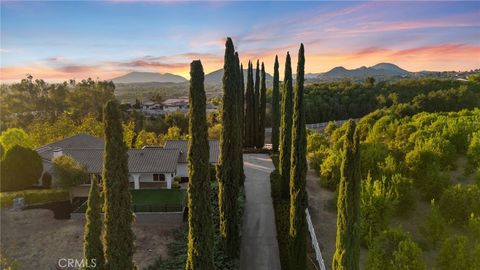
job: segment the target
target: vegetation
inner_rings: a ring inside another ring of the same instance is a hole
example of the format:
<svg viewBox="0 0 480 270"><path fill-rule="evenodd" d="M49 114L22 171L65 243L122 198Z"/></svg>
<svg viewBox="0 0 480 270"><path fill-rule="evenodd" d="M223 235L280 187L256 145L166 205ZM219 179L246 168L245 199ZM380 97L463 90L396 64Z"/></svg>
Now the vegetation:
<svg viewBox="0 0 480 270"><path fill-rule="evenodd" d="M224 245L227 254L233 257L238 257L240 241L239 237L238 214L238 204L236 195L239 189L238 184L240 179L238 173L238 163L236 160L240 137L236 128L238 118L235 98L238 96L235 91L238 91L238 65L236 65L233 42L229 37L226 42L223 84L223 96L222 123L223 127L220 140L219 161L217 169L217 177L219 185L219 191L218 195L220 214L220 230Z"/></svg>
<svg viewBox="0 0 480 270"><path fill-rule="evenodd" d="M41 204L60 201L65 201L69 200L69 191L62 189L33 189L29 190L18 191L6 192L0 192L0 201L1 207L9 207L12 205L13 199L20 197L24 197L26 205Z"/></svg>
<svg viewBox="0 0 480 270"><path fill-rule="evenodd" d="M255 112L254 108L255 104L254 88L253 75L253 69L252 64L249 60L248 66L247 81L245 97L246 108L245 111L245 135L244 143L245 147L255 147L255 129L254 125L255 119Z"/></svg>
<svg viewBox="0 0 480 270"><path fill-rule="evenodd" d="M305 117L303 109L304 67L305 63L304 48L302 43L299 50L298 59L296 83L294 96L292 130L291 162L290 177L290 223L289 235L291 239L290 248L290 269L306 269L307 262L306 261L307 226L305 214L305 210L307 206L306 175L307 170L306 151L306 138Z"/></svg>
<svg viewBox="0 0 480 270"><path fill-rule="evenodd" d="M189 177L188 190L188 224L189 228L188 233L188 255L186 265L186 269L204 269L206 270L214 268L213 253L213 231L211 217L210 195L209 160L209 147L207 130L206 107L206 97L204 87L204 74L202 65L200 61L194 61L191 63L190 80L190 93L189 97L190 109L189 116L190 120L189 129L190 138L188 146L188 173Z"/></svg>
<svg viewBox="0 0 480 270"><path fill-rule="evenodd" d="M359 229L360 215L360 162L359 135L356 130L356 126L354 120L350 120L346 123L347 127L345 135L343 155L341 169L341 174L339 186L337 208L337 228L336 247L335 254L333 258L332 269L359 269L360 243L360 233Z"/></svg>
<svg viewBox="0 0 480 270"><path fill-rule="evenodd" d="M105 227L104 240L105 250L106 268L111 269L134 269L135 266L133 261L134 247L134 234L132 229L133 215L131 207L131 196L129 191L128 168L128 161L127 148L123 140L123 135L122 126L120 121L121 115L116 101L112 100L105 105L104 119L105 131L105 148L103 164L103 181L104 197L105 201L104 206L105 218L104 223Z"/></svg>
<svg viewBox="0 0 480 270"><path fill-rule="evenodd" d="M97 269L104 269L104 259L102 237L101 239L102 228L101 203L98 184L96 179L94 177L91 182L88 200L87 204L88 206L86 213L86 221L84 229L84 233L83 254L85 260L90 263L95 262Z"/></svg>
<svg viewBox="0 0 480 270"><path fill-rule="evenodd" d="M33 147L33 143L31 139L28 135L23 129L17 128L10 128L0 134L0 143L2 147L4 152L6 152L12 148L17 145L26 148L31 148Z"/></svg>
<svg viewBox="0 0 480 270"><path fill-rule="evenodd" d="M279 145L279 139L280 133L279 135L280 115L280 104L279 81L279 70L278 56L276 56L274 66L273 84L272 93L272 108L271 112L272 116L272 133L271 137L272 147L272 151L277 152Z"/></svg>
<svg viewBox="0 0 480 270"><path fill-rule="evenodd" d="M292 112L293 108L292 101L293 97L292 96L292 78L291 61L289 53L287 52L285 67L284 83L282 96L281 113L280 138L279 169L279 174L281 178L282 188L282 196L289 199L290 166L291 150L292 141L291 139L292 129Z"/></svg>
<svg viewBox="0 0 480 270"><path fill-rule="evenodd" d="M43 166L41 158L35 150L16 145L8 150L1 161L0 168L0 176L2 180L0 184L0 191L17 191L29 188L38 183L43 170Z"/></svg>
<svg viewBox="0 0 480 270"><path fill-rule="evenodd" d="M90 179L86 168L73 158L67 155L61 155L53 159L52 173L55 180L53 184L54 186L64 188L66 189L76 185L88 183Z"/></svg>
<svg viewBox="0 0 480 270"><path fill-rule="evenodd" d="M263 148L265 140L265 135L266 113L266 81L265 66L263 62L262 61L261 70L261 84L260 89L259 110L259 115L258 134L258 138L257 142L256 147L260 149Z"/></svg>

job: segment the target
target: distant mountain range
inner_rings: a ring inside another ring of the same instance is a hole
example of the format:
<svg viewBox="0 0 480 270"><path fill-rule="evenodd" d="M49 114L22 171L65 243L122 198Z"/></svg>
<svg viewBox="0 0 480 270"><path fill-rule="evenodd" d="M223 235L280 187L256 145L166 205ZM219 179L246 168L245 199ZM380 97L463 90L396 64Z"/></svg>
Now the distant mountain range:
<svg viewBox="0 0 480 270"><path fill-rule="evenodd" d="M368 77L384 77L407 76L412 74L412 73L399 67L396 65L389 63L380 63L370 67L363 66L355 69L347 69L341 66L334 68L327 72L323 73L312 73L306 74L306 79L333 80L347 78L359 78L357 79Z"/></svg>
<svg viewBox="0 0 480 270"><path fill-rule="evenodd" d="M389 63L380 63L370 67L363 66L355 69L347 69L341 66L336 67L324 73L309 73L305 74L305 78L309 81L330 81L346 79L362 80L367 77L371 77L383 79L396 78L427 75L433 73L428 71L416 72L410 72L397 66L397 65ZM112 79L114 83L185 83L189 81L181 76L168 73L163 74L151 72L131 72L122 76ZM205 84L216 85L221 84L224 72L223 69L219 69L205 75ZM273 78L268 72L266 75L267 84L271 85ZM244 79L247 80L247 70L244 70ZM295 74L292 75L295 79Z"/></svg>
<svg viewBox="0 0 480 270"><path fill-rule="evenodd" d="M217 84L222 83L222 79L224 74L224 70L223 69L219 69L210 73L205 76L205 83L210 84ZM273 81L273 77L270 74L266 73L266 81L268 82ZM243 74L245 82L246 83L248 72L245 68L243 71ZM253 75L255 78L256 69L253 69Z"/></svg>
<svg viewBox="0 0 480 270"><path fill-rule="evenodd" d="M140 83L159 82L164 83L168 82L173 83L178 83L187 82L187 79L181 76L173 74L167 73L164 74L152 72L131 72L119 77L114 78L111 80L115 83Z"/></svg>

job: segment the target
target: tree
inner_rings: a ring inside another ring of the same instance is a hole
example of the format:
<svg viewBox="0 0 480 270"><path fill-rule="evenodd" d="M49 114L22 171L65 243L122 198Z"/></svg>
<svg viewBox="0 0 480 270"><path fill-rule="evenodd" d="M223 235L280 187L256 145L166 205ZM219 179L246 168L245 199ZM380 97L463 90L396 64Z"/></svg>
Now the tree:
<svg viewBox="0 0 480 270"><path fill-rule="evenodd" d="M204 72L200 60L191 62L189 101L190 106L189 117L189 132L188 157L187 155L189 180L188 187L188 223L189 227L188 236L188 256L186 266L186 270L214 269L213 252L213 230L211 216L210 193L209 160L209 144L207 136L206 101L206 96L204 86Z"/></svg>
<svg viewBox="0 0 480 270"><path fill-rule="evenodd" d="M414 242L410 239L402 241L398 244L397 250L394 251L393 255L392 270L402 270L406 269L413 270L426 270L426 265L422 257L423 256L421 248Z"/></svg>
<svg viewBox="0 0 480 270"><path fill-rule="evenodd" d="M437 269L442 270L467 270L471 269L471 262L469 250L468 239L464 236L456 235L448 238L444 241L438 253L437 258Z"/></svg>
<svg viewBox="0 0 480 270"><path fill-rule="evenodd" d="M86 217L86 222L84 228L84 232L83 255L85 260L90 264L94 261L96 265L96 269L104 269L104 261L103 246L101 236L102 232L101 201L99 193L98 183L96 178L94 177L91 182L88 200L87 204Z"/></svg>
<svg viewBox="0 0 480 270"><path fill-rule="evenodd" d="M237 150L237 160L238 164L237 167L239 171L238 173L239 177L239 186L243 186L244 180L243 155L243 139L244 125L243 121L244 117L244 84L243 71L243 67L240 63L239 57L238 53L235 53L235 61L238 68L237 79L237 84L238 88L237 92L236 105L238 111L237 132L238 136L236 136L237 142L238 143Z"/></svg>
<svg viewBox="0 0 480 270"><path fill-rule="evenodd" d="M133 216L131 205L131 197L129 189L128 168L128 160L127 147L123 140L123 132L121 122L121 116L118 104L115 100L111 100L105 105L104 114L105 136L105 147L103 161L103 172L104 204L105 218L104 222L105 228L104 240L105 248L106 269L134 269L135 266L133 261L134 247L134 234L132 230Z"/></svg>
<svg viewBox="0 0 480 270"><path fill-rule="evenodd" d="M14 146L17 145L21 146L25 148L32 148L33 144L32 140L29 136L23 129L17 128L10 128L0 134L0 142L2 146L4 151L6 152Z"/></svg>
<svg viewBox="0 0 480 270"><path fill-rule="evenodd" d="M436 248L438 243L447 235L448 229L448 224L442 216L438 207L435 203L435 199L432 199L431 204L431 212L427 218L425 222L420 228L420 232L422 235L433 248Z"/></svg>
<svg viewBox="0 0 480 270"><path fill-rule="evenodd" d="M254 95L254 88L253 75L252 64L249 60L248 67L246 92L245 97L246 95L245 101L246 105L245 118L245 138L244 142L246 147L254 147L254 125L255 119L254 108L255 104Z"/></svg>
<svg viewBox="0 0 480 270"><path fill-rule="evenodd" d="M263 148L265 141L265 134L266 112L266 81L265 66L263 62L262 61L261 70L261 79L260 98L259 117L259 121L257 148Z"/></svg>
<svg viewBox="0 0 480 270"><path fill-rule="evenodd" d="M254 108L253 115L254 113L253 132L253 137L254 145L257 149L258 148L259 140L260 140L259 136L260 122L259 124L260 118L260 73L259 60L257 60L255 74L254 95Z"/></svg>
<svg viewBox="0 0 480 270"><path fill-rule="evenodd" d="M359 235L360 211L360 164L359 137L355 127L355 123L352 119L347 122L347 127L344 144L342 165L341 166L341 175L338 194L337 211L337 225L336 248L335 253L333 258L332 269L345 269L352 270L359 269L360 238Z"/></svg>
<svg viewBox="0 0 480 270"><path fill-rule="evenodd" d="M1 180L0 191L14 191L26 189L37 183L43 171L43 166L41 158L37 152L31 149L16 145L7 151L4 158L1 162L0 168Z"/></svg>
<svg viewBox="0 0 480 270"><path fill-rule="evenodd" d="M238 67L235 60L233 41L228 37L226 44L224 63L222 120L223 127L220 140L219 163L217 169L217 177L219 185L219 192L220 232L226 253L234 258L238 255L239 243L238 212L238 205L237 201L239 177L237 173L238 171L238 164L234 158L238 147L236 136L239 135L236 128L237 122L237 111L235 99L237 98L237 79Z"/></svg>
<svg viewBox="0 0 480 270"><path fill-rule="evenodd" d="M145 146L157 145L158 143L158 139L155 133L153 132L148 132L144 130L141 130L138 134L136 138L135 147L137 148L141 148Z"/></svg>
<svg viewBox="0 0 480 270"><path fill-rule="evenodd" d="M56 157L52 160L53 164L52 168L52 172L54 180L54 186L64 188L69 188L73 186L81 184L88 183L89 177L88 173L85 167L72 157L68 155L63 155Z"/></svg>
<svg viewBox="0 0 480 270"><path fill-rule="evenodd" d="M279 135L280 113L280 105L279 82L279 67L278 58L277 54L275 58L274 69L273 83L272 96L272 132L271 137L272 145L272 149L274 152L278 152L279 140Z"/></svg>
<svg viewBox="0 0 480 270"><path fill-rule="evenodd" d="M290 269L306 269L306 247L307 245L306 234L307 227L305 214L305 210L307 206L306 179L307 166L306 155L306 137L305 118L303 105L304 77L304 69L305 61L303 44L301 44L299 51L297 69L297 76L294 97L292 132L291 160L290 179L290 228L289 233L291 241L290 246Z"/></svg>
<svg viewBox="0 0 480 270"><path fill-rule="evenodd" d="M279 166L279 172L281 179L281 192L283 198L288 199L289 197L290 168L291 148L292 120L292 87L292 76L291 61L289 53L287 52L285 67L284 83L283 90L281 112L280 141Z"/></svg>

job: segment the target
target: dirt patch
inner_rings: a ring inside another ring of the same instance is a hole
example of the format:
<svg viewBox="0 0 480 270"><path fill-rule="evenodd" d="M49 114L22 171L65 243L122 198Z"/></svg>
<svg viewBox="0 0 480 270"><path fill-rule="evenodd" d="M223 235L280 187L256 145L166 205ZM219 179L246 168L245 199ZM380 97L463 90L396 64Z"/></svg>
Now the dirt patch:
<svg viewBox="0 0 480 270"><path fill-rule="evenodd" d="M74 258L81 259L83 251L83 229L84 223L76 220L58 220L53 218L53 212L45 209L36 209L17 212L6 210L1 210L1 250L3 255L10 259L17 261L21 269L57 269L57 264L59 258ZM136 251L134 257L135 261L140 270L154 263L160 257L167 258L167 244L173 241L172 230L177 225L160 225L134 224L134 230L136 237Z"/></svg>

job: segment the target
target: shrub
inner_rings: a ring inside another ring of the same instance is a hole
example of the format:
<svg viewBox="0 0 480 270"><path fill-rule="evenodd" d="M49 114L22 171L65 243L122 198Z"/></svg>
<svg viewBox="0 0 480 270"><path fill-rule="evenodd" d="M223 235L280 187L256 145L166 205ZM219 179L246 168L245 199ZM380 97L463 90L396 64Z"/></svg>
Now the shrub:
<svg viewBox="0 0 480 270"><path fill-rule="evenodd" d="M439 210L437 205L435 204L435 200L431 200L431 213L427 218L424 224L420 226L420 232L426 240L428 244L434 248L436 248L438 243L447 235L448 225L444 218L442 216Z"/></svg>
<svg viewBox="0 0 480 270"><path fill-rule="evenodd" d="M23 129L17 128L8 128L7 130L1 133L0 138L0 143L6 152L12 148L17 145L22 147L31 149L33 147L33 143L31 138L29 136Z"/></svg>
<svg viewBox="0 0 480 270"><path fill-rule="evenodd" d="M1 161L0 169L1 171L1 191L16 191L28 188L37 183L43 170L43 166L41 158L36 151L16 145L6 152L5 159Z"/></svg>
<svg viewBox="0 0 480 270"><path fill-rule="evenodd" d="M475 165L480 166L480 131L473 133L471 138L470 143L468 147L467 154L470 160L470 162L474 164Z"/></svg>
<svg viewBox="0 0 480 270"><path fill-rule="evenodd" d="M362 181L361 204L361 220L360 227L362 242L368 246L372 244L373 239L381 232L387 228L392 215L395 202L390 191L388 189L386 185L386 178L379 180L373 180L369 175L368 178Z"/></svg>
<svg viewBox="0 0 480 270"><path fill-rule="evenodd" d="M391 177L389 185L392 199L395 203L395 211L397 215L403 216L407 215L415 210L416 203L415 196L415 191L413 185L413 181L409 178L405 177L400 174L396 174Z"/></svg>
<svg viewBox="0 0 480 270"><path fill-rule="evenodd" d="M437 269L442 270L472 270L470 262L471 260L469 252L468 241L466 237L457 235L448 238L444 241L438 253L437 258Z"/></svg>
<svg viewBox="0 0 480 270"><path fill-rule="evenodd" d="M320 167L320 182L321 186L326 188L330 190L336 190L337 187L340 180L340 174L341 156L339 152L334 150L330 150L327 156L323 161Z"/></svg>
<svg viewBox="0 0 480 270"><path fill-rule="evenodd" d="M375 238L370 249L369 250L366 265L366 269L371 270L376 270L380 269L385 270L398 270L402 269L421 270L426 269L425 263L422 260L422 252L416 243L412 241L411 236L402 230L402 229L399 228L395 229L389 229L384 231Z"/></svg>
<svg viewBox="0 0 480 270"><path fill-rule="evenodd" d="M46 203L60 201L64 201L69 200L69 191L62 189L36 189L34 190L29 190L10 192L1 192L0 197L1 207L10 207L14 198L23 197L25 198L25 202L27 205L36 204Z"/></svg>
<svg viewBox="0 0 480 270"><path fill-rule="evenodd" d="M290 263L289 258L289 219L290 213L289 209L290 203L288 200L284 200L281 195L281 180L277 170L275 170L270 174L271 188L271 194L272 196L275 215L275 220L277 232L277 239L279 247L280 262L283 269L287 269Z"/></svg>
<svg viewBox="0 0 480 270"><path fill-rule="evenodd" d="M63 155L53 159L53 168L54 186L64 188L68 188L72 186L88 182L89 178L88 171L87 173L86 168L71 157L67 155Z"/></svg>
<svg viewBox="0 0 480 270"><path fill-rule="evenodd" d="M452 222L457 225L462 225L466 224L472 212L475 215L480 215L480 190L478 186L474 185L470 185L466 186L457 185L451 187L444 192L439 202L439 207L442 214L447 220L447 221Z"/></svg>
<svg viewBox="0 0 480 270"><path fill-rule="evenodd" d="M178 180L174 180L172 184L172 188L175 189L180 189L180 185Z"/></svg>
<svg viewBox="0 0 480 270"><path fill-rule="evenodd" d="M52 184L52 177L50 173L46 172L42 175L42 184L44 188L50 188Z"/></svg>

